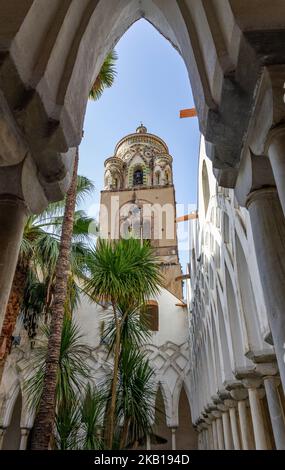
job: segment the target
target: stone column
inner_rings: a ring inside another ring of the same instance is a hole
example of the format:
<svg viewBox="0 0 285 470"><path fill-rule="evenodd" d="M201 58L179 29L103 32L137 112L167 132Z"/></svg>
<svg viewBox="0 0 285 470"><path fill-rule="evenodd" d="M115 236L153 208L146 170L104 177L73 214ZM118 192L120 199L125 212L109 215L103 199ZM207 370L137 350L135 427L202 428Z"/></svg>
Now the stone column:
<svg viewBox="0 0 285 470"><path fill-rule="evenodd" d="M263 417L261 405L260 400L260 393L263 393L263 391L257 389L260 385L260 381L252 379L251 380L247 379L245 383L248 389L250 407L253 425L255 444L256 450L267 450L268 448L266 437L266 432Z"/></svg>
<svg viewBox="0 0 285 470"><path fill-rule="evenodd" d="M278 191L279 198L285 215L285 187L284 183L285 179L285 128L281 128L272 131L270 139L268 143L268 154L274 177L276 186Z"/></svg>
<svg viewBox="0 0 285 470"><path fill-rule="evenodd" d="M198 450L203 450L203 440L202 429L200 425L197 425L198 439Z"/></svg>
<svg viewBox="0 0 285 470"><path fill-rule="evenodd" d="M0 450L2 450L4 438L6 430L6 428L1 427L0 430Z"/></svg>
<svg viewBox="0 0 285 470"><path fill-rule="evenodd" d="M222 418L220 417L221 418L217 418L217 428L218 442L218 446L219 450L224 450L225 446L224 445L224 438L223 431Z"/></svg>
<svg viewBox="0 0 285 470"><path fill-rule="evenodd" d="M212 426L211 421L208 425L208 431L207 429L208 436L208 440L209 450L210 450L214 449L214 445L213 440L214 442L213 435Z"/></svg>
<svg viewBox="0 0 285 470"><path fill-rule="evenodd" d="M247 411L248 403L247 396L248 398L248 392L240 381L239 385L235 384L234 388L230 388L230 394L231 396L237 404L238 413L240 428L241 442L241 446L242 450L247 450L254 449L254 445L253 440L251 437L251 432L249 426Z"/></svg>
<svg viewBox="0 0 285 470"><path fill-rule="evenodd" d="M247 410L247 400L241 400L239 401L238 402L238 410L240 425L241 432L242 448L244 450L250 450L255 448L252 444L252 440L250 435L250 431L248 423Z"/></svg>
<svg viewBox="0 0 285 470"><path fill-rule="evenodd" d="M23 202L17 198L12 196L1 195L0 198L0 332L1 330L6 308L14 275L19 252L19 250L26 218L26 208Z"/></svg>
<svg viewBox="0 0 285 470"><path fill-rule="evenodd" d="M151 439L149 434L147 434L146 439L146 450L151 450Z"/></svg>
<svg viewBox="0 0 285 470"><path fill-rule="evenodd" d="M232 400L225 400L225 406L227 406L229 410L230 421L232 434L233 441L233 445L235 450L239 450L241 449L238 425L236 413L236 408L237 404L236 401Z"/></svg>
<svg viewBox="0 0 285 470"><path fill-rule="evenodd" d="M176 427L172 427L171 429L172 437L172 450L176 450Z"/></svg>
<svg viewBox="0 0 285 470"><path fill-rule="evenodd" d="M218 450L224 450L225 448L224 442L223 427L221 415L221 412L217 411L214 411L213 413L216 418L217 439L218 441Z"/></svg>
<svg viewBox="0 0 285 470"><path fill-rule="evenodd" d="M269 411L272 425L276 448L278 450L285 450L285 428L284 415L277 388L280 383L280 378L273 376L268 376L263 379Z"/></svg>
<svg viewBox="0 0 285 470"><path fill-rule="evenodd" d="M218 445L217 430L216 420L214 418L212 421L212 427L213 443L213 449L216 450L218 449Z"/></svg>
<svg viewBox="0 0 285 470"><path fill-rule="evenodd" d="M256 254L264 295L271 330L283 388L285 389L285 369L284 354L285 332L285 317L284 313L285 297L285 221L284 216L277 192L276 188L269 187L252 192L249 196L247 202L247 207L249 211Z"/></svg>
<svg viewBox="0 0 285 470"><path fill-rule="evenodd" d="M229 411L227 410L222 412L222 420L224 433L224 437L225 449L228 450L232 450L233 448L233 442L231 430L229 415Z"/></svg>
<svg viewBox="0 0 285 470"><path fill-rule="evenodd" d="M27 448L27 443L30 431L30 429L28 428L21 428L21 437L19 450L26 450Z"/></svg>
<svg viewBox="0 0 285 470"><path fill-rule="evenodd" d="M208 432L206 426L204 425L203 433L204 439L204 450L207 450L209 446L208 445Z"/></svg>

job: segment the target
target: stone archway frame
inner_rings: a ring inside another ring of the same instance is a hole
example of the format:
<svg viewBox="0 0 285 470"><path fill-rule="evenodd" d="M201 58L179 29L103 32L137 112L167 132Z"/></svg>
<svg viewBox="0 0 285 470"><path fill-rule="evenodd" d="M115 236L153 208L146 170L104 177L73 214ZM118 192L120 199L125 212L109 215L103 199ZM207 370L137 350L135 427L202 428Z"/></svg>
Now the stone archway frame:
<svg viewBox="0 0 285 470"><path fill-rule="evenodd" d="M207 153L213 162L215 173L220 184L233 187L235 182L245 135L248 127L262 65L265 58L267 65L273 63L277 55L280 64L285 62L284 49L280 48L284 31L276 28L284 10L284 3L278 0L275 8L271 8L265 22L263 15L256 15L256 7L248 2L246 12L237 1L212 2L201 0L119 0L115 2L111 0L53 0L46 10L46 0L27 0L21 3L11 0L1 6L3 20L10 29L3 28L0 44L1 61L0 78L0 108L4 111L8 132L0 137L1 148L5 148L5 160L0 162L6 166L15 163L15 148L17 152L18 182L23 188L24 198L31 211L37 212L50 201L62 198L69 184L74 152L68 153L81 142L83 124L89 90L101 67L105 57L131 25L140 18L145 18L177 49L184 61L189 75L201 130L207 143ZM268 11L268 1L261 0L259 10ZM20 164L25 161L25 172Z"/></svg>

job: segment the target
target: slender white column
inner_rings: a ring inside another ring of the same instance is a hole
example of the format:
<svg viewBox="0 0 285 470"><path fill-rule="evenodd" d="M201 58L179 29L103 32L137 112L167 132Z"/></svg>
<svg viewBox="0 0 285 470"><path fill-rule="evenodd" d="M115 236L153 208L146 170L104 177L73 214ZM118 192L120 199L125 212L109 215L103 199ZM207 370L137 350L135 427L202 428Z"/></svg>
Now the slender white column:
<svg viewBox="0 0 285 470"><path fill-rule="evenodd" d="M199 425L198 427L197 425L198 437L198 450L203 450L203 439L202 430Z"/></svg>
<svg viewBox="0 0 285 470"><path fill-rule="evenodd" d="M285 177L285 128L273 133L270 142L268 149L268 154L270 161L280 201L285 215L285 184L284 186Z"/></svg>
<svg viewBox="0 0 285 470"><path fill-rule="evenodd" d="M212 422L212 426L213 442L213 449L216 450L218 449L218 445L217 430L216 422L215 418Z"/></svg>
<svg viewBox="0 0 285 470"><path fill-rule="evenodd" d="M236 415L236 411L235 407L230 407L229 412L230 416L230 420L232 433L234 448L235 450L239 450L241 449L240 442L238 427L237 417Z"/></svg>
<svg viewBox="0 0 285 470"><path fill-rule="evenodd" d="M21 437L19 450L26 450L27 448L27 443L30 431L30 429L28 428L21 428Z"/></svg>
<svg viewBox="0 0 285 470"><path fill-rule="evenodd" d="M0 450L2 450L4 438L6 430L6 428L2 428L4 427L0 428Z"/></svg>
<svg viewBox="0 0 285 470"><path fill-rule="evenodd" d="M222 418L220 417L218 417L216 421L217 429L218 445L218 449L220 450L224 450L225 446L224 445L224 440L223 431Z"/></svg>
<svg viewBox="0 0 285 470"><path fill-rule="evenodd" d="M223 413L222 411L222 418L224 434L225 449L228 450L232 450L233 448L233 443L231 431L230 421L229 417L229 413L228 411L224 411Z"/></svg>
<svg viewBox="0 0 285 470"><path fill-rule="evenodd" d="M176 450L176 427L172 427L171 429L172 437L172 450Z"/></svg>
<svg viewBox="0 0 285 470"><path fill-rule="evenodd" d="M278 450L285 450L285 424L284 419L285 419L277 388L280 383L280 379L278 377L270 376L264 378L264 384L269 411L272 425L276 448Z"/></svg>
<svg viewBox="0 0 285 470"><path fill-rule="evenodd" d="M273 339L281 380L285 390L285 368L284 353L285 331L285 317L284 313L285 297L285 278L284 274L285 270L285 219L276 188L268 187L253 192L248 196L247 205L250 215L252 231L257 259L269 321Z"/></svg>
<svg viewBox="0 0 285 470"><path fill-rule="evenodd" d="M228 399L224 400L225 407L226 405L229 410L229 415L230 419L231 431L233 443L233 448L236 450L240 450L241 448L239 433L239 429L236 412L237 402L236 400Z"/></svg>
<svg viewBox="0 0 285 470"><path fill-rule="evenodd" d="M207 429L208 437L208 449L211 450L214 448L213 442L213 438L212 425L210 422L208 425L208 431Z"/></svg>
<svg viewBox="0 0 285 470"><path fill-rule="evenodd" d="M264 423L259 395L259 393L256 387L249 387L248 389L250 406L252 418L254 433L255 442L256 450L267 450L268 448L266 437L266 433Z"/></svg>
<svg viewBox="0 0 285 470"><path fill-rule="evenodd" d="M204 434L204 438L205 442L204 449L207 450L208 450L209 446L208 431L206 427L205 427L203 432Z"/></svg>
<svg viewBox="0 0 285 470"><path fill-rule="evenodd" d="M247 412L247 405L246 400L239 400L238 403L238 410L240 426L241 433L242 447L243 450L248 450L252 449L250 435L250 430L248 425Z"/></svg>
<svg viewBox="0 0 285 470"><path fill-rule="evenodd" d="M199 436L200 440L199 438L200 443L199 446L199 450L204 450L204 437L203 430L202 429L199 433Z"/></svg>
<svg viewBox="0 0 285 470"><path fill-rule="evenodd" d="M146 450L151 450L151 441L149 433L146 438Z"/></svg>

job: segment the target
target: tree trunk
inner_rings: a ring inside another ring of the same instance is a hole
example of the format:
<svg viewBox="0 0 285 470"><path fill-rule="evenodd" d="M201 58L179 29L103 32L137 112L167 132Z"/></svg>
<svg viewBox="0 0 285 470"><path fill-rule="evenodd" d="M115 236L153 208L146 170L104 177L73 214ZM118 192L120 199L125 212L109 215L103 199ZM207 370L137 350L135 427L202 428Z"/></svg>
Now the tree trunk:
<svg viewBox="0 0 285 470"><path fill-rule="evenodd" d="M32 450L48 450L52 435L55 415L57 375L60 353L61 338L64 314L64 307L66 296L70 264L70 259L73 229L76 198L77 177L79 154L77 148L74 166L73 175L71 185L67 194L64 217L63 221L60 246L56 269L56 274L53 303L51 309L51 330L49 338L44 377L43 389L38 412L35 419L34 430L32 441Z"/></svg>
<svg viewBox="0 0 285 470"><path fill-rule="evenodd" d="M6 310L0 338L0 385L6 361L11 349L12 343L12 336L17 320L23 300L27 275L29 266L29 260L24 257L19 256L9 298Z"/></svg>
<svg viewBox="0 0 285 470"><path fill-rule="evenodd" d="M120 348L120 338L121 326L117 315L116 310L114 303L113 304L113 309L115 321L116 329L116 335L114 353L114 365L112 385L111 392L111 399L109 415L107 431L107 445L109 450L112 450L114 433L115 416L116 400L117 391L118 373L119 368Z"/></svg>
<svg viewBox="0 0 285 470"><path fill-rule="evenodd" d="M131 422L131 418L129 417L127 418L125 418L124 423L122 430L120 442L120 449L124 449L126 447L130 423Z"/></svg>

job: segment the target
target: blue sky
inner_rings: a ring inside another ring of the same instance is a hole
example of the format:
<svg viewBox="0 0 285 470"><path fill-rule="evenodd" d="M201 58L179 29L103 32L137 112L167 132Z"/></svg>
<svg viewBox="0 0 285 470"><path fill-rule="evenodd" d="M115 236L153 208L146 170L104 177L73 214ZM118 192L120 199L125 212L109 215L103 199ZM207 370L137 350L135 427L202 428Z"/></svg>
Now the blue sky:
<svg viewBox="0 0 285 470"><path fill-rule="evenodd" d="M84 138L80 147L80 161L79 172L93 180L95 184L96 191L91 201L86 204L86 209L92 214L91 204L100 202L100 190L103 189L104 163L105 159L113 154L116 143L124 136L134 131L141 121L146 125L148 131L157 135L166 141L173 159L173 169L177 204L185 204L185 213L187 213L187 204L196 204L197 196L197 173L199 142L198 118L186 119L179 119L179 110L194 106L187 70L182 59L175 49L146 20L140 20L133 25L120 40L116 47L118 55L117 67L117 76L113 88L105 90L103 96L96 102L89 102L87 109L84 126ZM181 250L180 257L184 270L187 260L186 255Z"/></svg>

